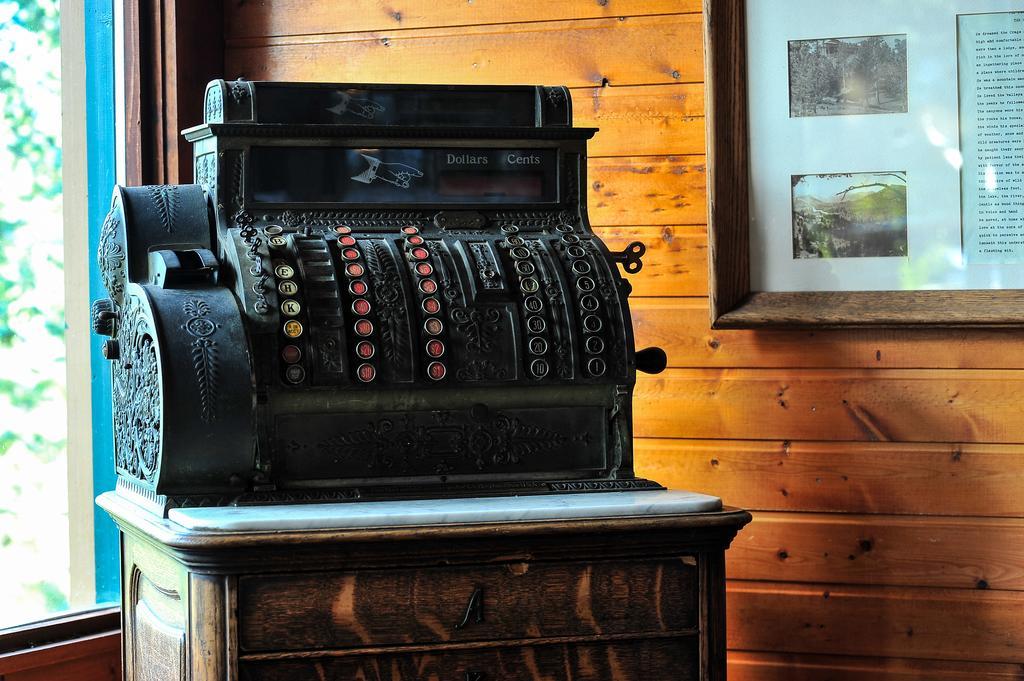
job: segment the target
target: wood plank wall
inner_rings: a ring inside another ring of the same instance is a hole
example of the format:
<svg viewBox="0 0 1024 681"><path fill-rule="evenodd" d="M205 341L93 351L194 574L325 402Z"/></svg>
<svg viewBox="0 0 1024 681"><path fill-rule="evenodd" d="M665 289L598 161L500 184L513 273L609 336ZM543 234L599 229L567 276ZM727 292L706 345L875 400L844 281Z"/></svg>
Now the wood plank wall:
<svg viewBox="0 0 1024 681"><path fill-rule="evenodd" d="M728 555L730 673L733 680L800 680L1024 679L1024 380L1024 335L1011 331L712 332L708 325L706 260L701 18L698 0L319 0L226 0L226 76L285 80L566 84L572 88L577 124L602 128L591 147L589 206L593 223L614 248L639 237L649 245L644 272L634 279L634 312L639 345L663 345L672 367L659 377L641 379L636 393L639 472L672 486L712 492L755 512L755 520L739 537Z"/></svg>

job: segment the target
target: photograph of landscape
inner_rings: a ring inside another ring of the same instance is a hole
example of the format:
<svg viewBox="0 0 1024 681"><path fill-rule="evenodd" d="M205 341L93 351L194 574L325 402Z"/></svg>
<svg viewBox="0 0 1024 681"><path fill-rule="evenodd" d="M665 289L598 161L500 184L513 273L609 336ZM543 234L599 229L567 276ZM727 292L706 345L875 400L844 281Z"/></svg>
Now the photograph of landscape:
<svg viewBox="0 0 1024 681"><path fill-rule="evenodd" d="M809 174L792 176L792 227L794 259L874 257L907 257L907 177L905 171L865 173Z"/></svg>
<svg viewBox="0 0 1024 681"><path fill-rule="evenodd" d="M905 34L846 38L795 40L789 43L790 117L900 113L906 113L908 105L907 82L907 40Z"/></svg>

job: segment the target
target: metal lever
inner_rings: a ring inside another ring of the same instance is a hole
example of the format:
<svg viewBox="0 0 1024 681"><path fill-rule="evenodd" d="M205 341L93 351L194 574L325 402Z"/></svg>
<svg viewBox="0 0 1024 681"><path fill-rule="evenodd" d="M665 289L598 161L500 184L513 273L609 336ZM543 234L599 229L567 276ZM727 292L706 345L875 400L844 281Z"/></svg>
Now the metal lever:
<svg viewBox="0 0 1024 681"><path fill-rule="evenodd" d="M114 335L117 320L118 316L113 301L104 297L93 302L91 308L91 320L94 333L99 335L110 336Z"/></svg>
<svg viewBox="0 0 1024 681"><path fill-rule="evenodd" d="M118 317L113 301L109 299L100 299L93 302L91 308L91 314L93 331L98 335L111 336L115 333ZM102 351L104 358L112 361L119 359L120 355L118 341L111 338L104 341Z"/></svg>
<svg viewBox="0 0 1024 681"><path fill-rule="evenodd" d="M636 370L651 374L658 374L665 370L667 363L667 356L664 350L659 347L650 347L636 352L635 357Z"/></svg>
<svg viewBox="0 0 1024 681"><path fill-rule="evenodd" d="M629 244L622 251L611 253L611 258L614 262L621 263L626 273L633 274L640 272L642 268L643 264L641 259L646 251L646 247L642 242L634 241Z"/></svg>
<svg viewBox="0 0 1024 681"><path fill-rule="evenodd" d="M149 268L151 283L165 289L204 283L216 283L219 267L218 261L210 250L202 248L196 248L185 250L159 250L149 253Z"/></svg>

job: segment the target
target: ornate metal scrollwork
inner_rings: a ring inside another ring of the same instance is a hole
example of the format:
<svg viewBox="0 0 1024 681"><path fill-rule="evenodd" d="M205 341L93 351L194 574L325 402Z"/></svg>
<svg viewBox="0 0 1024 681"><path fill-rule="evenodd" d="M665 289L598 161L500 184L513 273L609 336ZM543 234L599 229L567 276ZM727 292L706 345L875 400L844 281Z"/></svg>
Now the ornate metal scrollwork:
<svg viewBox="0 0 1024 681"><path fill-rule="evenodd" d="M576 225L579 221L578 216L568 211L553 212L549 211L500 211L494 213L491 217L492 224L499 227L514 225L523 229L549 229L561 224Z"/></svg>
<svg viewBox="0 0 1024 681"><path fill-rule="evenodd" d="M208 317L212 309L204 300L189 297L184 303L183 310L189 317L182 328L192 339L190 344L193 368L194 368L201 415L204 422L209 423L216 421L217 415L217 402L219 370L217 352L217 342L213 337L219 326Z"/></svg>
<svg viewBox="0 0 1024 681"><path fill-rule="evenodd" d="M232 200L231 210L238 212L244 211L244 184L245 152L236 152L233 164L231 170L231 194Z"/></svg>
<svg viewBox="0 0 1024 681"><path fill-rule="evenodd" d="M212 194L216 186L216 158L214 153L207 153L196 158L195 165L195 182L203 187L208 194Z"/></svg>
<svg viewBox="0 0 1024 681"><path fill-rule="evenodd" d="M564 107L566 103L566 99L563 89L556 87L545 88L547 101L553 106L560 108Z"/></svg>
<svg viewBox="0 0 1024 681"><path fill-rule="evenodd" d="M580 186L579 185L579 176L580 156L576 154L571 154L566 156L565 162L566 174L566 181L565 194L569 199L574 201L579 195ZM566 224L574 224L575 220L571 221L567 221Z"/></svg>
<svg viewBox="0 0 1024 681"><path fill-rule="evenodd" d="M305 223L305 213L300 213L290 210L284 210L278 217L277 221L286 226L291 228L295 228Z"/></svg>
<svg viewBox="0 0 1024 681"><path fill-rule="evenodd" d="M466 347L469 352L476 354L487 354L493 351L497 336L500 330L501 314L499 309L488 307L471 308L455 307L451 310L450 315L458 330L466 336L467 340Z"/></svg>
<svg viewBox="0 0 1024 681"><path fill-rule="evenodd" d="M205 110L205 119L207 123L222 122L223 118L223 105L222 96L223 98L222 88L219 86L209 88L206 93Z"/></svg>
<svg viewBox="0 0 1024 681"><path fill-rule="evenodd" d="M508 378L508 370L503 367L499 367L493 362L489 360L479 359L475 359L469 361L458 369L455 376L461 381L479 381L504 380Z"/></svg>
<svg viewBox="0 0 1024 681"><path fill-rule="evenodd" d="M162 227L167 233L171 233L173 230L177 212L179 207L179 198L177 194L178 187L173 185L151 185L146 187L151 200L158 213L158 218Z"/></svg>
<svg viewBox="0 0 1024 681"><path fill-rule="evenodd" d="M495 256L488 242L470 242L470 247L474 262L477 268L478 280L484 289L490 289L492 290L501 289L503 284L498 274L498 268Z"/></svg>
<svg viewBox="0 0 1024 681"><path fill-rule="evenodd" d="M343 361L341 353L341 348L337 338L329 335L322 335L317 346L317 352L320 367L323 371L331 373L341 373L343 369Z"/></svg>
<svg viewBox="0 0 1024 681"><path fill-rule="evenodd" d="M236 224L239 228L239 235L247 246L246 255L250 262L249 274L257 280L251 287L256 298L252 308L257 314L264 315L270 313L270 306L266 295L268 282L270 275L264 268L264 260L262 252L263 240L258 236L258 232L254 225L255 219L246 209L239 209L233 217Z"/></svg>
<svg viewBox="0 0 1024 681"><path fill-rule="evenodd" d="M161 446L161 398L158 361L155 344L147 322L142 301L138 297L130 296L125 302L118 338L121 352L120 360L113 364L112 383L116 467L126 474L147 482L153 482Z"/></svg>
<svg viewBox="0 0 1024 681"><path fill-rule="evenodd" d="M105 218L100 233L98 253L98 262L102 283L112 298L118 301L122 298L125 289L124 268L126 254L124 246L120 241L120 223L117 216L116 206L112 206Z"/></svg>
<svg viewBox="0 0 1024 681"><path fill-rule="evenodd" d="M397 224L422 226L427 221L423 213L411 211L353 210L314 210L298 213L302 224L330 229L339 224L344 224L354 228L361 227L380 227L393 226Z"/></svg>
<svg viewBox="0 0 1024 681"><path fill-rule="evenodd" d="M443 411L433 413L431 422L422 416L407 414L398 419L387 417L372 420L361 428L350 428L315 445L321 454L334 459L359 457L374 474L384 471L400 474L414 472L428 465L438 472L446 473L454 470L460 462L481 471L494 467L524 465L533 457L575 444L590 442L590 433L564 433L527 421L523 417L498 414L485 421L467 421L458 413ZM292 455L298 455L303 445L292 443Z"/></svg>
<svg viewBox="0 0 1024 681"><path fill-rule="evenodd" d="M664 489L658 483L643 479L622 479L620 480L585 481L556 482L550 484L550 488L554 491L574 492L581 491L613 491L655 489Z"/></svg>
<svg viewBox="0 0 1024 681"><path fill-rule="evenodd" d="M230 95L235 104L240 105L249 98L250 92L246 81L238 80L231 82L229 88Z"/></svg>
<svg viewBox="0 0 1024 681"><path fill-rule="evenodd" d="M408 340L410 336L409 324L402 291L399 271L385 245L381 242L370 241L364 251L372 282L372 291L381 328L380 336L382 353L387 360L395 365L396 374L405 375L411 371L411 358L408 352Z"/></svg>

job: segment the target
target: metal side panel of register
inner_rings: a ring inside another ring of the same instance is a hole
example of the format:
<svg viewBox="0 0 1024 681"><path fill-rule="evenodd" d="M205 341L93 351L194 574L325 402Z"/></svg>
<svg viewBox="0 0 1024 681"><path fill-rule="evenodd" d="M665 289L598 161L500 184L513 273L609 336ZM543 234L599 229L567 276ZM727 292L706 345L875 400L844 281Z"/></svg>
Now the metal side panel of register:
<svg viewBox="0 0 1024 681"><path fill-rule="evenodd" d="M162 513L174 507L655 489L661 486L633 475L631 406L637 368L657 374L667 362L660 348L635 351L627 299L631 288L621 273L641 270L642 243L611 253L587 224L586 144L596 130L572 127L571 100L565 87L370 85L211 81L205 94L205 122L183 133L194 146L195 185L115 187L110 213L102 226L98 257L108 298L94 302L93 322L112 370L118 490Z"/></svg>

